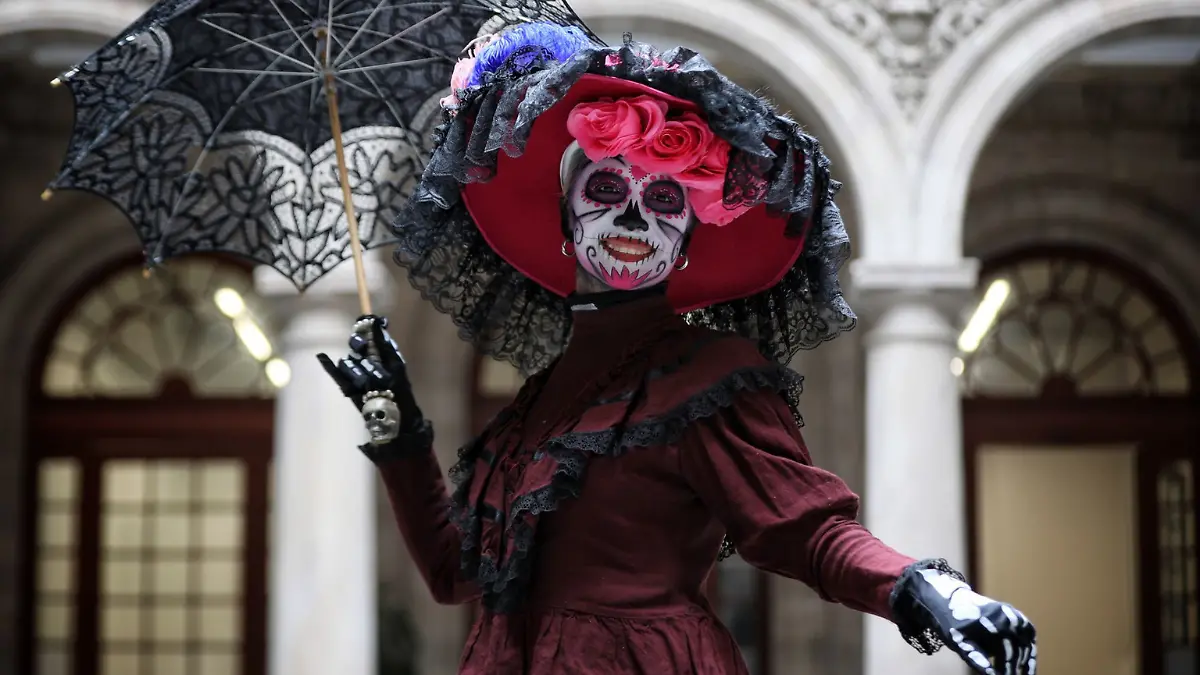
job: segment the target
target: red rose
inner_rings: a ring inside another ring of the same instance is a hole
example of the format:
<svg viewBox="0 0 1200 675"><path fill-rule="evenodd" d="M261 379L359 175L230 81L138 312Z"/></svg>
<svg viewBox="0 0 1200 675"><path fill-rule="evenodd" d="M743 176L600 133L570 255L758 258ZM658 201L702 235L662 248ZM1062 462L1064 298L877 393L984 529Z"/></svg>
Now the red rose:
<svg viewBox="0 0 1200 675"><path fill-rule="evenodd" d="M688 112L676 119L667 121L657 134L648 134L643 143L632 147L624 153L625 158L632 164L640 167L652 173L679 174L698 165L714 141L714 135L706 123L694 113Z"/></svg>
<svg viewBox="0 0 1200 675"><path fill-rule="evenodd" d="M659 99L644 95L639 97L579 104L568 115L567 130L579 143L585 155L594 162L624 154L631 148L642 143L645 138L658 136L664 128L667 104Z"/></svg>
<svg viewBox="0 0 1200 675"><path fill-rule="evenodd" d="M701 189L688 187L688 194L689 201L696 217L700 222L717 226L723 226L730 223L753 208L752 206L738 205L732 207L725 205L723 187L712 189Z"/></svg>
<svg viewBox="0 0 1200 675"><path fill-rule="evenodd" d="M728 167L731 146L722 139L714 137L707 150L700 159L699 163L676 176L679 183L690 188L709 190L723 190L726 174Z"/></svg>

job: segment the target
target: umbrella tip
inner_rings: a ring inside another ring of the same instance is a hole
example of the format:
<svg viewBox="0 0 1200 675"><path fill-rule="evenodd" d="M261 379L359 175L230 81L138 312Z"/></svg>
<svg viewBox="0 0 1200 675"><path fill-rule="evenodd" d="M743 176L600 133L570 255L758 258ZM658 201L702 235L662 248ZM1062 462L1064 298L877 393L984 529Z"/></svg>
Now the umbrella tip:
<svg viewBox="0 0 1200 675"><path fill-rule="evenodd" d="M56 77L50 82L50 86L53 87L58 87L62 85L62 81L61 78Z"/></svg>
<svg viewBox="0 0 1200 675"><path fill-rule="evenodd" d="M41 197L42 201L49 201L53 197L54 193L52 189L46 189L41 193Z"/></svg>

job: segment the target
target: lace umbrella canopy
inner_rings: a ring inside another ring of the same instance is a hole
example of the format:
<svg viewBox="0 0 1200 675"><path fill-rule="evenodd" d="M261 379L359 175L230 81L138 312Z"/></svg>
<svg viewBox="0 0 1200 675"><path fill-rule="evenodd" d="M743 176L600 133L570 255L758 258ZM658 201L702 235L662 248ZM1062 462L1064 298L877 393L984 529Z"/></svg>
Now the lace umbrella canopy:
<svg viewBox="0 0 1200 675"><path fill-rule="evenodd" d="M400 213L431 149L433 129L443 121L439 100L446 95L454 66L469 41L512 24L536 20L586 28L563 0L160 0L130 27L81 64L54 80L71 88L77 118L63 165L44 197L56 189L82 189L103 196L123 210L138 231L150 266L186 253L214 251L232 253L272 267L290 278L301 291L344 259L354 257L361 275L361 249L390 242L386 225ZM359 284L365 312L370 304Z"/></svg>

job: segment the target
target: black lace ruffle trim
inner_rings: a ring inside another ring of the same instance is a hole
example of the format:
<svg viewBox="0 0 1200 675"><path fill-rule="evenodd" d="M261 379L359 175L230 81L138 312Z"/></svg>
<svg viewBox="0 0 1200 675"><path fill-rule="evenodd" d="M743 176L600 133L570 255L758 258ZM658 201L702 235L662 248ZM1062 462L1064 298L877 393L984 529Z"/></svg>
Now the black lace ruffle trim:
<svg viewBox="0 0 1200 675"><path fill-rule="evenodd" d="M459 486L455 494L455 521L463 535L462 568L466 578L475 579L484 591L483 602L490 611L508 613L518 610L525 596L532 568L531 550L535 540L537 516L556 510L563 500L578 497L589 460L592 456L623 453L631 449L661 446L677 442L691 423L711 416L732 405L740 393L771 390L784 395L793 409L802 388L803 377L783 366L771 364L734 371L708 389L697 394L667 413L630 425L619 441L614 443L615 429L592 432L571 432L552 439L534 455L533 462L551 458L557 462L557 470L550 485L517 498L506 517L505 536L510 543L509 560L500 563L490 556L481 554L479 542L483 515L477 505L466 504L467 490L474 473L474 467L483 450L482 440L464 449L452 475ZM727 542L722 545L722 556L732 555L732 545Z"/></svg>
<svg viewBox="0 0 1200 675"><path fill-rule="evenodd" d="M924 570L935 570L966 583L965 576L951 567L945 559L926 559L913 564L906 568L892 590L889 599L889 605L893 614L893 618L905 640L915 649L923 654L932 655L945 644L934 628L935 622L926 609L918 603L910 602L914 595L910 585L919 582L920 572Z"/></svg>
<svg viewBox="0 0 1200 675"><path fill-rule="evenodd" d="M841 185L830 178L829 161L818 142L791 119L778 113L770 102L728 80L701 56L683 47L661 53L628 37L622 47L589 47L562 64L522 55L521 67L506 68L483 86L465 93L457 116L447 115L435 135L435 150L403 215L392 225L397 238L396 261L409 269L409 279L428 301L455 321L461 336L485 353L510 362L525 373L540 371L561 351L571 327L568 302L541 287L502 260L485 242L460 198L461 184L488 180L494 175L500 153L521 155L537 117L555 105L584 74L609 75L639 82L700 105L713 130L734 147L725 188L726 204L763 203L777 213L790 214L786 234L800 237L808 223L805 251L777 285L759 294L688 313L688 322L753 339L765 356L786 365L798 350L813 347L853 327L856 318L843 297L836 272L849 256L849 238L833 198Z"/></svg>
<svg viewBox="0 0 1200 675"><path fill-rule="evenodd" d="M551 448L558 446L591 454L603 454L611 448L617 456L631 448L667 445L676 442L688 426L694 421L713 415L716 411L730 406L740 392L773 389L798 395L804 381L802 376L784 367L773 365L745 368L732 372L717 385L698 394L667 414L632 425L623 434L619 442L615 442L616 428L589 432L572 432L550 440Z"/></svg>

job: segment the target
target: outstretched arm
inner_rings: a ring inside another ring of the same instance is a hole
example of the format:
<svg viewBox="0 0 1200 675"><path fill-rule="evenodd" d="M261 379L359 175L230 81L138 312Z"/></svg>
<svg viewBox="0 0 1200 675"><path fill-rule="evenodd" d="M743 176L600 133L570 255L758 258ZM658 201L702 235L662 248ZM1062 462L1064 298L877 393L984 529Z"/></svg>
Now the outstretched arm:
<svg viewBox="0 0 1200 675"><path fill-rule="evenodd" d="M813 466L797 424L783 398L771 390L745 393L715 416L694 422L679 450L683 475L724 526L742 557L757 567L805 582L826 599L894 621L905 638L920 651L931 654L945 642L978 672L994 675L1033 675L1037 666L1033 625L1016 609L974 593L960 575L941 560L917 561L890 548L857 522L859 499L838 476Z"/></svg>
<svg viewBox="0 0 1200 675"><path fill-rule="evenodd" d="M325 354L317 355L324 368L363 414L372 440L359 448L380 469L395 519L411 556L437 602L444 604L462 604L479 596L476 587L461 576L461 536L451 520L451 502L433 446L433 430L416 403L403 359L394 342L386 332L386 319L379 317L362 317L351 337L349 355L335 363Z"/></svg>
<svg viewBox="0 0 1200 675"><path fill-rule="evenodd" d="M860 500L838 476L813 466L792 415L782 397L771 391L743 393L735 403L712 417L695 422L689 431L691 443L681 443L681 461L684 475L719 520L723 522L741 557L759 568L805 582L827 600L890 619L889 596L898 578L916 560L898 553L878 540L856 520Z"/></svg>

